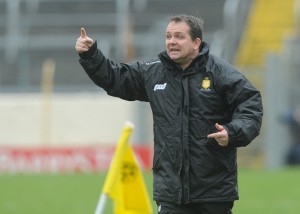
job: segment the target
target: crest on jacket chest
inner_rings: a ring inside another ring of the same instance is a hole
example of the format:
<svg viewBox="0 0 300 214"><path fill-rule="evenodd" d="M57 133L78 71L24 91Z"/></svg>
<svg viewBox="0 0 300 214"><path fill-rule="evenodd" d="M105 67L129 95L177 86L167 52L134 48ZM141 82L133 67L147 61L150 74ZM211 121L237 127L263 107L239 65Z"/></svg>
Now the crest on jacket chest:
<svg viewBox="0 0 300 214"><path fill-rule="evenodd" d="M211 79L209 77L205 77L202 81L201 87L201 91L205 91L210 92L211 90L210 86L211 88Z"/></svg>

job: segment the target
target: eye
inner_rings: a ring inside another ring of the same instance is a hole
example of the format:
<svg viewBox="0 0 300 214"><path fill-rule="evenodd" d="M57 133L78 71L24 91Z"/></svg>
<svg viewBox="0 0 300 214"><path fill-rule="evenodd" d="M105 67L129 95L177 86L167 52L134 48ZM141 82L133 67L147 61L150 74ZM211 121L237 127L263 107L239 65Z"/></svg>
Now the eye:
<svg viewBox="0 0 300 214"><path fill-rule="evenodd" d="M166 37L166 39L171 39L172 36L169 34L167 34Z"/></svg>

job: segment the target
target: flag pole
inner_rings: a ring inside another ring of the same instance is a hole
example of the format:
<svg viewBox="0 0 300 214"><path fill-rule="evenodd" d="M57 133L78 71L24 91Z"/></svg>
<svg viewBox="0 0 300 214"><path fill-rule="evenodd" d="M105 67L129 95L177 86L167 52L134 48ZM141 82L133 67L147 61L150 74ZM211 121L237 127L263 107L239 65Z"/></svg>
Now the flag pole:
<svg viewBox="0 0 300 214"><path fill-rule="evenodd" d="M108 197L106 193L102 193L101 195L95 211L95 214L103 214L104 212L106 202Z"/></svg>

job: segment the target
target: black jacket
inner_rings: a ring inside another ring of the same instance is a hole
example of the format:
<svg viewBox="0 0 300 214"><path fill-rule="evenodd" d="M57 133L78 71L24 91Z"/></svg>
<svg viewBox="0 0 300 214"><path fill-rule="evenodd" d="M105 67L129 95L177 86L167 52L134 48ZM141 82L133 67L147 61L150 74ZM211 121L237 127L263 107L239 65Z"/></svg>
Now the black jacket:
<svg viewBox="0 0 300 214"><path fill-rule="evenodd" d="M87 53L81 54L80 62L86 72L95 84L107 91L109 95L119 97L126 100L137 100L149 102L153 113L154 129L154 154L153 163L154 185L154 200L177 203L206 202L216 202L233 201L238 199L237 172L236 147L246 146L258 135L261 127L263 112L261 96L258 90L254 88L244 76L229 64L210 54L207 43L202 43L201 51L189 67L183 70L169 58L165 52L160 53L157 59L129 64L116 63L105 57L97 47L96 42ZM223 124L229 135L229 145L225 147L220 147L214 139L208 139L207 134L216 132L215 123Z"/></svg>

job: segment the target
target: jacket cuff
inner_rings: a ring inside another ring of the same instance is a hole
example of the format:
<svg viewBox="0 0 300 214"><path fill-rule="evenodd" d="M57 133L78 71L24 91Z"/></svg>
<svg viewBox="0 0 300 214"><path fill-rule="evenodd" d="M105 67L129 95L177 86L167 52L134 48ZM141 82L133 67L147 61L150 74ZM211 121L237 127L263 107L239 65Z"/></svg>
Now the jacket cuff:
<svg viewBox="0 0 300 214"><path fill-rule="evenodd" d="M86 59L90 58L96 53L97 49L97 41L95 41L88 51L83 53L80 53L79 55L81 59Z"/></svg>
<svg viewBox="0 0 300 214"><path fill-rule="evenodd" d="M233 142L234 141L233 137L234 138L232 127L229 125L223 125L224 129L227 131L228 135L228 146L235 146Z"/></svg>

